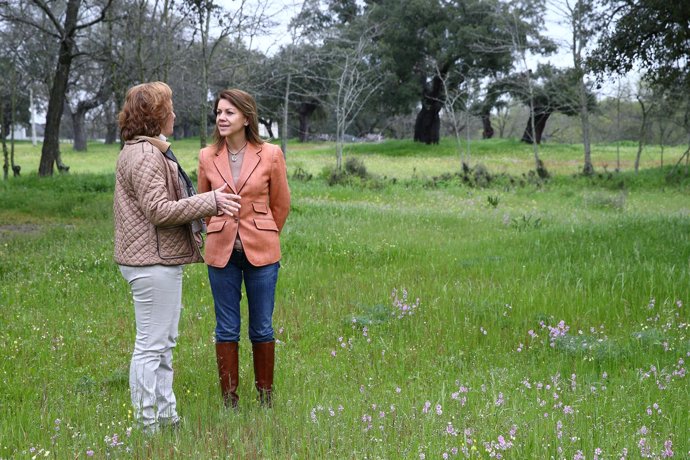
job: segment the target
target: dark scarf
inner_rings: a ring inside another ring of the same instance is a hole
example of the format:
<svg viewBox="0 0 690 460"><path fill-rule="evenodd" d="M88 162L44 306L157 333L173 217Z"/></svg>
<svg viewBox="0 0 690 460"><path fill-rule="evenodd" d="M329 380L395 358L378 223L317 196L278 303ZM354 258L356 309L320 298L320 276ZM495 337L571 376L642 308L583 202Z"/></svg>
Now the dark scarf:
<svg viewBox="0 0 690 460"><path fill-rule="evenodd" d="M178 167L178 177L181 183L184 184L184 190L186 193L186 197L190 197L196 195L196 190L191 180L182 167L169 147L168 150L164 153L165 157L176 163ZM206 227L204 219L198 219L191 222L193 233L206 233Z"/></svg>

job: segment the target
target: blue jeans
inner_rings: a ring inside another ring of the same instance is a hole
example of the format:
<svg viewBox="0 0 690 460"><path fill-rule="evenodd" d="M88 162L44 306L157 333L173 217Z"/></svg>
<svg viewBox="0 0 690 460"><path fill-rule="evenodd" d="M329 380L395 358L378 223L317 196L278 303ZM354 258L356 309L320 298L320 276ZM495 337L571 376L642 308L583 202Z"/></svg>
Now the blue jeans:
<svg viewBox="0 0 690 460"><path fill-rule="evenodd" d="M242 293L241 285L244 280L248 303L249 333L249 340L254 343L274 341L272 318L274 307L275 290L280 266L279 262L265 266L257 267L250 264L243 252L233 251L230 261L224 268L208 267L209 279L214 301L216 321L215 337L217 342L239 342L241 325L240 304Z"/></svg>

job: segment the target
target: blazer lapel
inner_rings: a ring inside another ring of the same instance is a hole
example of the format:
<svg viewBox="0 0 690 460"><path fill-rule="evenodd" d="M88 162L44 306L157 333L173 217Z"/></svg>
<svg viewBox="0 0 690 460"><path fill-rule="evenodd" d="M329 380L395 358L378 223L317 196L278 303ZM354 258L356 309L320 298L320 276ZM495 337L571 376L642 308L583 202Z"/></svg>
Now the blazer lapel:
<svg viewBox="0 0 690 460"><path fill-rule="evenodd" d="M236 193L241 194L239 193L247 181L249 177L253 172L255 170L261 159L260 155L261 147L253 144L248 144L244 156L243 162L239 179L236 185L237 188Z"/></svg>
<svg viewBox="0 0 690 460"><path fill-rule="evenodd" d="M239 189L234 182L232 174L229 163L227 147L224 145L219 151L216 155L213 161L218 171L222 177L232 190L234 194L238 194ZM244 172L244 165L242 170Z"/></svg>

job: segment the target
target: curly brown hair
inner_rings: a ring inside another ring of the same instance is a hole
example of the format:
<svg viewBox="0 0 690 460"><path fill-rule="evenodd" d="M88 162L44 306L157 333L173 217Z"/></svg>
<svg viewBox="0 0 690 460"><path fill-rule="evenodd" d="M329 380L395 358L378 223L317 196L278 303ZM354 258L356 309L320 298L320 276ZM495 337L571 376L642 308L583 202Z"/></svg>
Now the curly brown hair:
<svg viewBox="0 0 690 460"><path fill-rule="evenodd" d="M137 136L157 137L161 132L162 127L172 111L172 89L165 83L157 81L137 85L130 88L127 92L122 110L118 116L120 130L123 141L130 140Z"/></svg>
<svg viewBox="0 0 690 460"><path fill-rule="evenodd" d="M217 111L219 102L223 99L229 102L237 108L248 120L248 124L245 128L245 135L248 142L255 145L260 145L264 143L259 134L258 119L258 112L255 100L249 93L239 89L227 89L221 91L216 98L214 104L214 115ZM225 138L221 136L217 126L216 126L213 133L214 141L214 145L218 151L222 148L225 142Z"/></svg>

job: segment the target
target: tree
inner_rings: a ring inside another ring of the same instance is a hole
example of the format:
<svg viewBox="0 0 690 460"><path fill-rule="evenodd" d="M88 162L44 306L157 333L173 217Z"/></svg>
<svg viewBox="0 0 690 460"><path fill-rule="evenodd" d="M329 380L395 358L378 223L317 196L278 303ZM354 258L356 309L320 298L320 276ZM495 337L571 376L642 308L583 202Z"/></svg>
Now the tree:
<svg viewBox="0 0 690 460"><path fill-rule="evenodd" d="M686 46L690 38L690 9L685 1L635 0L603 0L608 12L606 25L597 43L597 47L590 59L590 63L601 76L604 72L627 73L637 66L643 70L647 79L661 84L673 86L679 84L690 89L690 68L686 65L690 58L690 47Z"/></svg>
<svg viewBox="0 0 690 460"><path fill-rule="evenodd" d="M185 4L191 11L192 24L199 36L200 44L201 60L199 68L200 72L201 99L199 103L199 125L200 147L205 147L208 128L208 116L209 70L217 48L220 42L229 35L232 21L224 22L221 15L222 8L215 4L213 0L186 0ZM213 19L221 27L218 37L211 36L211 29L213 25ZM240 6L244 6L244 0L242 0Z"/></svg>
<svg viewBox="0 0 690 460"><path fill-rule="evenodd" d="M582 127L584 154L584 163L582 172L585 176L595 173L591 158L591 147L589 113L590 102L588 94L589 90L585 81L585 76L588 71L585 60L585 51L589 43L593 39L596 30L600 27L600 19L595 10L595 0L565 0L564 7L558 12L566 18L571 34L570 48L573 61L574 76L576 80L577 92L578 112Z"/></svg>
<svg viewBox="0 0 690 460"><path fill-rule="evenodd" d="M634 165L634 170L637 174L639 170L640 161L643 148L645 143L650 115L650 114L655 108L655 101L650 97L651 89L645 86L642 80L638 82L638 87L635 96L640 106L641 112L641 121L639 131L638 147Z"/></svg>
<svg viewBox="0 0 690 460"><path fill-rule="evenodd" d="M559 112L569 116L577 115L579 108L579 98L576 72L572 69L560 69L550 65L539 65L536 72L530 74L533 81L533 94L531 106L525 90L518 87L513 92L513 96L521 99L532 110L521 139L525 143L540 143L548 119L554 113ZM592 93L587 93L588 106L590 110L595 107L596 100Z"/></svg>
<svg viewBox="0 0 690 460"><path fill-rule="evenodd" d="M39 11L38 15L17 14L9 10L3 14L5 18L34 28L59 43L59 51L50 89L44 140L38 174L42 176L49 176L53 174L56 164L59 171L67 172L70 168L61 162L59 144L59 130L72 63L78 50L78 33L104 20L106 13L114 0L106 0L102 2L90 2L86 0L67 0L64 10L54 3L43 0L30 0L31 4ZM42 15L48 18L47 24L40 20Z"/></svg>
<svg viewBox="0 0 690 460"><path fill-rule="evenodd" d="M462 84L462 76L468 74L469 70L486 77L509 72L513 64L513 52L510 46L511 38L503 24L511 22L511 13L509 4L498 0L469 0L465 1L411 0L403 2L396 0L370 0L365 3L372 12L372 20L383 25L380 47L386 67L392 69L395 75L385 86L387 91L385 97L397 102L396 113L408 111L412 106L421 105L415 122L414 140L430 144L437 143L440 135L440 122L439 113L443 106L443 80L449 88ZM539 9L530 7L523 10L523 14L519 16L522 31L531 30L526 20L539 14ZM541 2L524 2L529 7Z"/></svg>
<svg viewBox="0 0 690 460"><path fill-rule="evenodd" d="M685 88L676 86L672 87L651 84L652 93L651 97L654 102L655 109L651 113L652 119L651 121L656 123L657 129L657 139L660 150L660 165L663 169L664 163L664 146L674 141L672 139L674 128L683 125L681 113L685 110L690 102L690 96Z"/></svg>
<svg viewBox="0 0 690 460"><path fill-rule="evenodd" d="M103 64L92 59L78 63L75 81L71 81L67 91L65 106L65 111L71 116L73 135L73 150L78 151L87 151L87 139L85 123L87 113L105 103L112 96L112 87L111 80L103 68Z"/></svg>
<svg viewBox="0 0 690 460"><path fill-rule="evenodd" d="M323 47L309 43L302 43L292 49L292 70L289 74L290 78L289 98L292 111L297 114L298 121L297 126L297 137L300 142L307 142L310 138L313 120L317 117L325 117L327 109L326 103L330 88L328 72L324 70L330 65L324 56L326 52Z"/></svg>
<svg viewBox="0 0 690 460"><path fill-rule="evenodd" d="M95 80L87 87L93 89L85 100L97 98L103 92L95 92L99 88L110 84L112 98L105 102L102 112L107 128L106 139L115 140L117 132L117 112L122 105L127 88L138 83L157 80L167 82L173 90L176 116L175 137L197 135L202 119L208 124L211 113L208 102L209 92L213 89L212 78L206 78L206 84L198 84L205 76L225 74L225 67L219 65L228 61L224 56L235 56L234 49L228 51L228 38L217 38L215 26L219 24L217 17L221 16L223 21L227 20L222 9L207 2L199 2L202 7L208 6L212 11L208 28L203 27L203 33L208 33L206 41L214 50L210 60L202 45L200 25L194 14L196 10L187 2L172 0L119 0L119 9L110 9L106 20L91 36L91 46L98 54L97 63L104 66L104 81ZM222 60L217 58L224 53ZM204 25L207 18L203 15Z"/></svg>
<svg viewBox="0 0 690 460"><path fill-rule="evenodd" d="M616 132L616 170L618 173L621 169L620 154L621 126L622 115L621 106L621 99L627 96L628 87L623 85L621 80L619 77L617 84L615 98L615 116L616 124L615 122Z"/></svg>
<svg viewBox="0 0 690 460"><path fill-rule="evenodd" d="M98 62L102 63L104 79L111 88L112 98L106 102L103 110L106 128L106 140L114 142L117 137L117 113L123 104L127 88L139 83L150 81L160 81L171 82L179 72L184 72L186 65L184 58L190 54L188 40L184 39L188 31L186 17L175 8L177 3L173 0L118 0L118 8L109 9L106 13L106 20L95 27L90 36L92 47L98 55ZM179 109L178 99L182 93L178 91L174 94L176 114ZM184 119L178 115L177 123L185 123ZM93 86L100 87L100 81Z"/></svg>
<svg viewBox="0 0 690 460"><path fill-rule="evenodd" d="M604 0L607 10L606 25L589 60L590 64L601 79L608 72L625 74L637 67L644 72L644 77L648 82L663 88L683 88L686 94L690 88L690 69L687 64L690 60L690 48L686 45L690 40L690 9L685 1L633 0ZM690 124L685 121L686 132L690 143ZM674 171L682 159L689 154L689 148L674 167Z"/></svg>
<svg viewBox="0 0 690 460"><path fill-rule="evenodd" d="M13 62L10 59L4 58L0 60L0 73L4 76L3 81L4 85L0 86L0 136L2 144L3 156L3 179L8 180L9 170L11 169L14 176L18 176L20 172L20 166L15 164L14 157L14 128L17 123L27 121L26 113L28 105L25 100L18 102L19 99L27 99L20 96L18 89L19 74ZM10 135L10 149L7 148L7 139Z"/></svg>
<svg viewBox="0 0 690 460"><path fill-rule="evenodd" d="M279 125L279 136L281 140L281 148L285 157L287 157L287 143L289 136L290 107L294 88L292 84L293 78L299 68L294 58L294 34L292 44L282 47L275 56L262 59L253 67L255 78L263 83L256 95L260 115L259 122L263 124L271 137L275 137L272 127L276 121Z"/></svg>
<svg viewBox="0 0 690 460"><path fill-rule="evenodd" d="M530 75L531 71L528 62L528 54L549 55L557 49L553 41L540 33L544 27L544 17L534 12L544 10L544 0L511 0L507 13L502 11L497 14L497 19L503 33L497 36L492 36L487 38L481 49L487 52L511 52L514 61L512 67L518 70L514 73L508 73L504 72L492 74L484 99L475 108L477 115L481 118L483 127L482 138L491 138L494 134L490 114L495 105L504 103L501 99L506 92L514 91L519 87L525 87L527 94L528 100L532 101L532 92ZM535 147L535 157L538 163L538 147Z"/></svg>
<svg viewBox="0 0 690 460"><path fill-rule="evenodd" d="M337 44L330 46L331 65L332 91L329 100L335 116L336 126L336 167L339 171L342 166L342 156L345 133L371 96L379 89L383 82L383 71L371 58L370 45L377 35L376 28L367 28L358 34L356 40L339 40Z"/></svg>
<svg viewBox="0 0 690 460"><path fill-rule="evenodd" d="M198 69L200 73L200 80L196 83L200 85L201 100L199 102L199 124L200 146L205 147L208 128L208 118L210 111L208 100L210 89L209 77L211 68L216 58L218 47L234 33L236 42L240 42L243 35L249 35L250 38L258 33L266 20L263 16L266 0L260 0L252 11L248 11L249 2L245 0L239 0L233 11L227 10L217 4L212 0L184 0L184 5L191 13L189 17L195 34L199 36L200 64ZM217 34L211 33L215 30Z"/></svg>
<svg viewBox="0 0 690 460"><path fill-rule="evenodd" d="M35 56L41 54L36 52L38 44L34 32L11 22L0 23L0 71L0 126L0 135L2 139L3 157L3 176L7 180L10 169L15 177L20 174L21 167L15 163L15 127L19 125L28 125L30 121L30 110L32 95L32 87L35 82L35 78L40 78L40 67ZM9 5L5 6L0 5L0 17L6 17ZM7 144L9 138L9 150Z"/></svg>
<svg viewBox="0 0 690 460"><path fill-rule="evenodd" d="M331 84L328 72L323 70L330 67L329 53L323 42L338 36L347 30L347 26L357 17L359 10L355 2L351 0L327 0L324 5L320 0L304 0L299 13L289 22L294 38L300 37L298 41L293 39L293 44L281 50L281 62L290 66L288 71L290 89L285 93L298 117L297 135L300 143L309 140L314 114L324 114L327 109L327 102ZM331 46L338 48L332 42Z"/></svg>
<svg viewBox="0 0 690 460"><path fill-rule="evenodd" d="M527 41L529 37L525 24L518 19L524 15L525 10L530 11L536 7L528 0L524 3L517 2L508 18L510 22L505 25L511 40L511 48L522 69L517 75L517 80L513 82L509 78L500 83L500 87L511 89L515 92L518 88L523 87L523 99L529 107L529 114L528 129L530 133L537 133L535 102L535 91L529 66L527 60L527 53L531 51L540 50L547 52L552 51L553 44L539 35L535 34L538 40L537 44L530 45ZM535 162L535 170L540 178L547 178L549 174L539 155L539 141L542 135L540 130L539 138L536 142L532 139L533 154ZM532 30L538 30L543 24L543 19L538 16L532 18Z"/></svg>
<svg viewBox="0 0 690 460"><path fill-rule="evenodd" d="M293 93L293 76L296 76L299 72L295 63L295 49L300 41L302 24L297 21L292 21L289 28L290 29L291 43L290 45L281 49L283 57L282 62L286 68L282 96L283 94L281 112L281 146L284 156L287 156L287 143L289 135L289 112L290 104ZM306 10L308 1L304 0L302 3L300 13L298 16Z"/></svg>
<svg viewBox="0 0 690 460"><path fill-rule="evenodd" d="M493 136L493 129L487 119L489 115L485 110L487 106L496 104L493 91L493 84L487 90L488 94L481 103L477 101L481 88L481 79L471 73L463 78L463 84L455 88L450 88L447 82L447 77L440 79L443 89L444 114L449 119L455 140L457 150L460 155L462 168L465 170L469 169L471 146L471 138L469 126L472 114L480 113L481 118L484 129L483 137L485 138L487 129L491 130ZM464 129L467 132L463 150L461 139L461 133Z"/></svg>

